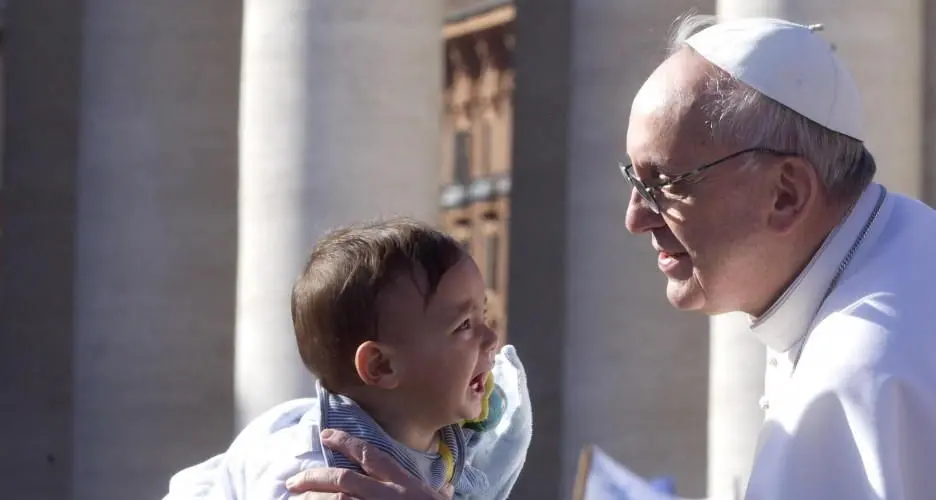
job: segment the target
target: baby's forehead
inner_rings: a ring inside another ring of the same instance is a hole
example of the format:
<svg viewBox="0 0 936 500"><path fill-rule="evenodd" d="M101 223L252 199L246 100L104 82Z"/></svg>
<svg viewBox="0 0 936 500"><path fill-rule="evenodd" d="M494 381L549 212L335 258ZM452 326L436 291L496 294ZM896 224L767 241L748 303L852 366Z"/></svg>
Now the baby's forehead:
<svg viewBox="0 0 936 500"><path fill-rule="evenodd" d="M377 293L377 303L379 309L395 310L418 304L421 309L425 303L425 292L429 289L425 271L421 269L406 270L395 273Z"/></svg>
<svg viewBox="0 0 936 500"><path fill-rule="evenodd" d="M472 308L475 302L470 295L441 286L442 279L434 290L430 290L428 279L424 270L418 268L411 272L404 272L397 276L379 293L377 302L380 328L381 332L413 327L428 323L443 323L451 321L459 315Z"/></svg>
<svg viewBox="0 0 936 500"><path fill-rule="evenodd" d="M432 311L430 308L432 300L427 301L428 283L424 272L420 269L412 272L401 272L379 291L377 298L377 312L379 316L379 331L385 332L411 328L427 320Z"/></svg>

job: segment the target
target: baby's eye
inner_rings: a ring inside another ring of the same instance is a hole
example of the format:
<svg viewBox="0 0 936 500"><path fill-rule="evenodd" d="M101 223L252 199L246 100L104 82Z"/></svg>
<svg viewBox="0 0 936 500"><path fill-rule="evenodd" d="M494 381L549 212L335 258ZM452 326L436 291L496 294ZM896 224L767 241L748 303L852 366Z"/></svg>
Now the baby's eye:
<svg viewBox="0 0 936 500"><path fill-rule="evenodd" d="M471 323L471 319L467 317L455 330L455 332L458 332L466 330L471 329L472 324Z"/></svg>

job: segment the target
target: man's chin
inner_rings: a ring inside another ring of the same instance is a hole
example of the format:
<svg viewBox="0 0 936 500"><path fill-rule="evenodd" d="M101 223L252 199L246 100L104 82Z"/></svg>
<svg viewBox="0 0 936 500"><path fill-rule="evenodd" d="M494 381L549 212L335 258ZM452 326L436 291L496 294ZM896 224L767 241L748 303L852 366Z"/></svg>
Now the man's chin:
<svg viewBox="0 0 936 500"><path fill-rule="evenodd" d="M703 294L692 283L680 280L676 280L668 279L667 284L666 293L668 301L676 308L683 311L697 311L704 308L705 302Z"/></svg>

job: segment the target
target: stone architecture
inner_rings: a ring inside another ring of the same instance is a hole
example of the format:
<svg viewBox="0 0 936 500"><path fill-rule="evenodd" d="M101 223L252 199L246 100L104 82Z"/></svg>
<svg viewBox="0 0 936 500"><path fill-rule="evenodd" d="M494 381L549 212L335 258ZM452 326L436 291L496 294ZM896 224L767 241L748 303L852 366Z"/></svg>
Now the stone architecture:
<svg viewBox="0 0 936 500"><path fill-rule="evenodd" d="M443 32L445 56L445 75L443 97L441 184L440 201L442 226L461 241L478 262L488 286L488 318L492 326L502 337L506 335L506 304L508 285L510 167L512 150L514 69L513 62L515 7L507 2L488 2L482 6L451 12Z"/></svg>
<svg viewBox="0 0 936 500"><path fill-rule="evenodd" d="M128 3L118 0L86 2L10 2L6 15L4 38L6 113L3 197L4 231L0 280L0 358L3 443L0 488L8 498L70 498L75 499L158 498L171 471L225 444L233 430L233 345L236 244L237 114L240 14L228 1Z"/></svg>
<svg viewBox="0 0 936 500"><path fill-rule="evenodd" d="M245 2L241 85L238 268L235 376L238 427L277 402L311 393L314 380L298 359L289 311L290 291L315 241L327 230L349 222L386 215L408 215L431 221L437 212L439 122L442 55L439 35L442 30L442 5L437 2L327 2L250 0Z"/></svg>
<svg viewBox="0 0 936 500"><path fill-rule="evenodd" d="M665 55L666 34L674 18L692 7L705 11L712 7L693 1L641 2L590 2L574 0L552 2L549 9L539 8L537 1L517 1L516 68L514 156L511 202L510 337L528 366L537 425L527 471L518 485L517 498L567 498L580 448L593 442L643 475L673 474L683 494L704 494L705 475L708 344L704 318L674 311L666 301L648 240L630 236L622 226L629 192L617 166L624 154L624 141L631 100L644 80Z"/></svg>
<svg viewBox="0 0 936 500"><path fill-rule="evenodd" d="M631 98L664 54L672 20L689 9L726 16L776 15L823 25L855 76L865 98L872 150L879 159L881 180L891 188L936 204L936 119L936 5L918 0L898 3L790 0L661 0L654 2L597 2L582 0L265 1L144 2L0 1L3 105L0 182L0 421L2 436L0 490L12 498L71 499L160 498L172 472L221 450L245 421L280 400L308 394L312 381L295 355L288 308L289 289L312 243L325 229L353 220L400 213L438 221L472 251L489 283L489 317L502 336L518 347L530 377L536 420L535 440L513 498L567 499L579 449L593 442L643 476L673 475L683 496L731 498L743 489L762 416L758 403L770 363L735 315L707 319L670 308L647 241L627 235L622 223L629 192L619 172Z"/></svg>

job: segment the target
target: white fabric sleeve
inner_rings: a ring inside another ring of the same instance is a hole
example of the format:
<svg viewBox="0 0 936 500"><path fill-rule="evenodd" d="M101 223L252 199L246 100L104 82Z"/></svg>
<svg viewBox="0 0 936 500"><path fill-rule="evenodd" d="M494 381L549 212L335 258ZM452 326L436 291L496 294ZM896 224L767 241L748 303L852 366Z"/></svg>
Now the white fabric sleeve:
<svg viewBox="0 0 936 500"><path fill-rule="evenodd" d="M262 416L246 427L237 437L226 452L176 473L170 480L169 492L162 500L284 500L290 497L284 484L290 477L305 469L328 466L320 439L318 422L313 419L300 420L301 415L314 404L306 400L286 403Z"/></svg>
<svg viewBox="0 0 936 500"><path fill-rule="evenodd" d="M489 488L473 495L459 498L468 498L480 500L497 500L506 499L517 480L523 467L532 436L533 425L532 410L525 371L513 345L507 345L497 354L493 371L495 383L502 389L506 399L506 409L499 423L491 430L483 432L469 444L468 459L472 466L484 472L489 481Z"/></svg>
<svg viewBox="0 0 936 500"><path fill-rule="evenodd" d="M838 389L816 395L806 404L795 430L789 433L779 423L767 421L761 439L765 446L758 455L758 463L746 496L746 500L778 500L792 498L804 500L823 500L837 498L860 500L913 500L931 498L936 489L936 395L932 380L926 386L894 377L873 377L866 373L859 373L841 382ZM772 453L771 447L785 447L785 454Z"/></svg>

